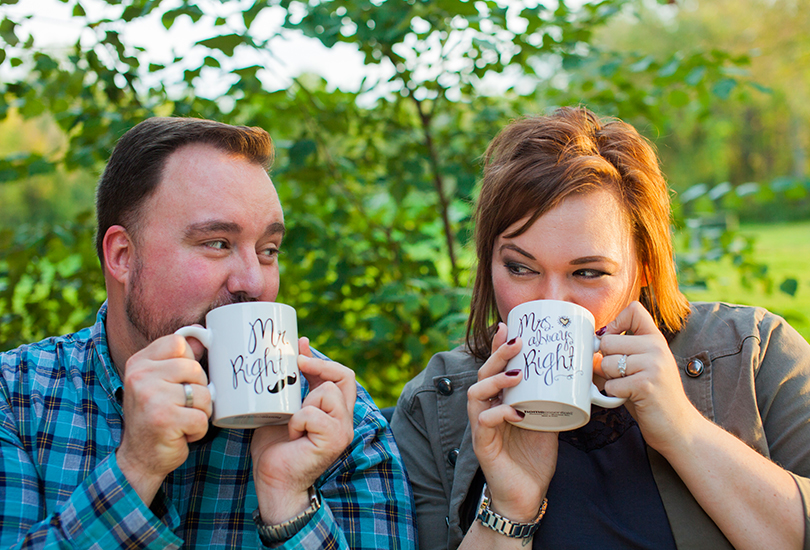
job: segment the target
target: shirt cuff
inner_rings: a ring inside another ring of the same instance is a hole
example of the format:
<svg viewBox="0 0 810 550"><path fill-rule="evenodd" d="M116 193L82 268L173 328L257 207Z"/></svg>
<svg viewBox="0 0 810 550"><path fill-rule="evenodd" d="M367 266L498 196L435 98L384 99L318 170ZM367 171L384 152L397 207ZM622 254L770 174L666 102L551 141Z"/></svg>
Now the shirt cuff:
<svg viewBox="0 0 810 550"><path fill-rule="evenodd" d="M65 535L76 547L87 548L135 547L142 548L179 548L184 542L171 531L179 525L178 517L170 512L166 514L166 523L153 514L137 494L120 469L114 453L102 461L77 488L58 517Z"/></svg>

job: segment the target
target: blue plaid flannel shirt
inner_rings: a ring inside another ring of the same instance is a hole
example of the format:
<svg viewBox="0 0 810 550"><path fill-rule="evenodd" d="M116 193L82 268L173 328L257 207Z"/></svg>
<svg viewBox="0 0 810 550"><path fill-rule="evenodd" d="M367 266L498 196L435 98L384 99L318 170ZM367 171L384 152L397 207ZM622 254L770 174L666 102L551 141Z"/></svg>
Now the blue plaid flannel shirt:
<svg viewBox="0 0 810 550"><path fill-rule="evenodd" d="M121 440L123 421L120 399L122 382L110 359L105 333L106 303L99 311L95 325L74 334L49 339L0 354L0 546L4 548L88 548L108 550L114 548L263 548L251 516L257 505L249 449L252 431L217 429L202 444L191 444L187 461L167 477L150 508L142 502L117 466L115 451ZM360 386L354 411L355 436L353 442L316 483L325 504L299 533L279 548L410 549L416 546L412 493L390 429L369 396Z"/></svg>

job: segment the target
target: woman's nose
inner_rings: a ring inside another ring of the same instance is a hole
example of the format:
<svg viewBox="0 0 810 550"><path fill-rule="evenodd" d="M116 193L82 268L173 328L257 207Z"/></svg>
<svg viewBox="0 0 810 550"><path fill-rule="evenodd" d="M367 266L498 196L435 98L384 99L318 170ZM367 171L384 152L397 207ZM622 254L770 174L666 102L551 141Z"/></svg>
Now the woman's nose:
<svg viewBox="0 0 810 550"><path fill-rule="evenodd" d="M540 299L564 301L572 301L569 285L563 279L555 277L548 277L543 282L538 291L539 296L534 299Z"/></svg>

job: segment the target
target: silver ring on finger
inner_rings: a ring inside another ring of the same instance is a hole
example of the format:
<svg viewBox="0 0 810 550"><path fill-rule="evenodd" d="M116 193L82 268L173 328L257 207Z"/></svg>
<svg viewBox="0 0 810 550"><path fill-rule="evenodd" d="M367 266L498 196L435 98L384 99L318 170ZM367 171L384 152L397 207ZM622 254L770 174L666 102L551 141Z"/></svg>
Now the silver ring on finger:
<svg viewBox="0 0 810 550"><path fill-rule="evenodd" d="M184 406L187 408L193 408L193 389L191 385L192 384L184 383L182 384L184 392L185 400Z"/></svg>
<svg viewBox="0 0 810 550"><path fill-rule="evenodd" d="M619 357L618 364L618 372L621 378L626 376L626 369L627 355L624 354Z"/></svg>

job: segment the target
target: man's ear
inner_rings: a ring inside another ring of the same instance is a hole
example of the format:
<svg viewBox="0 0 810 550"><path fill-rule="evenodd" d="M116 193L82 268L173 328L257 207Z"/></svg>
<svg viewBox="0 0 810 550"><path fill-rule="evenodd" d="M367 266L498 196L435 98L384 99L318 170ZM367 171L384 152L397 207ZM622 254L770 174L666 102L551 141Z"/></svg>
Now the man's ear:
<svg viewBox="0 0 810 550"><path fill-rule="evenodd" d="M122 285L127 281L134 267L134 261L135 253L133 240L125 228L119 225L115 225L108 228L103 239L104 266L107 273Z"/></svg>

